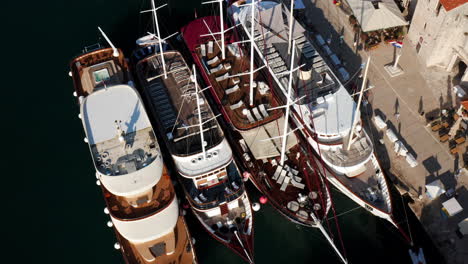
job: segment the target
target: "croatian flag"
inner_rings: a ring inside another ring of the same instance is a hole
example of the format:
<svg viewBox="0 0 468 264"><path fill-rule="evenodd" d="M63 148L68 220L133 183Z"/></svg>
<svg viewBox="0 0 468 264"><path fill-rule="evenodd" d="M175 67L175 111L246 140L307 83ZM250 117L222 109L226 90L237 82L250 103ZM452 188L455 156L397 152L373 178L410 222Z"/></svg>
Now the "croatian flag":
<svg viewBox="0 0 468 264"><path fill-rule="evenodd" d="M390 41L389 43L398 48L402 48L403 44L402 42L396 41Z"/></svg>

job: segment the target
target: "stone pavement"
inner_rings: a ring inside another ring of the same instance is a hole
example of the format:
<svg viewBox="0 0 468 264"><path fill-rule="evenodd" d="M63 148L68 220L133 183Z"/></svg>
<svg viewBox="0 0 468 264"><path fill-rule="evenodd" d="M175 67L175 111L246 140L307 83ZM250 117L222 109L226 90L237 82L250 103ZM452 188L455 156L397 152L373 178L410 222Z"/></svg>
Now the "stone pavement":
<svg viewBox="0 0 468 264"><path fill-rule="evenodd" d="M442 107L456 106L458 102L452 92L450 78L446 72L435 69L426 69L419 61L413 46L405 41L399 64L405 73L392 78L384 69L384 65L394 62L396 48L388 44L381 44L377 49L367 52L359 49L359 42L354 45L356 37L348 21L348 15L330 0L304 0L306 7L306 23L314 30L320 33L326 41L331 38L330 47L342 60L351 76L357 76L362 62L366 61L368 56L372 56L368 75L369 83L376 87L369 91L369 103L368 108L370 115L378 114L398 136L418 162L418 166L411 168L403 157L398 157L393 150L393 145L382 132L372 129L370 135L374 140L379 158L390 173L391 178L402 193L408 192L415 202L409 205L444 254L449 263L468 263L467 251L468 245L468 237L459 240L455 234L458 222L468 216L468 174L462 174L457 181L453 175L462 162L450 154L447 143L441 143L436 133L432 132L421 112L427 115L438 110ZM440 215L441 203L449 198L443 196L431 201L425 194L425 185L439 178L447 189L454 188L459 192L457 199L467 210L447 220ZM340 43L340 36L343 36L344 43ZM383 146L378 142L383 137Z"/></svg>

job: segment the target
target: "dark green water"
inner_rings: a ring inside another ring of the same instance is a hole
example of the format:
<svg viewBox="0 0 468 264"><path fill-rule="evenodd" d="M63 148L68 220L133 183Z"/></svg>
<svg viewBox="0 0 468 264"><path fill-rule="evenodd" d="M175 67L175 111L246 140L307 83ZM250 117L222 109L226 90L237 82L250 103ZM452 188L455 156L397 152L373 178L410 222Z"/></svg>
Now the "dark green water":
<svg viewBox="0 0 468 264"><path fill-rule="evenodd" d="M72 82L68 75L70 58L80 53L83 47L98 42L100 37L96 27L101 26L112 40L128 54L133 47L134 40L148 30L149 16L138 13L149 6L149 2L140 0L113 1L109 0L53 1L23 1L13 6L10 0L3 9L2 67L3 147L3 183L2 238L9 246L2 251L2 263L123 263L120 252L113 249L115 240L114 233L105 224L110 218L103 213L104 203L99 189L95 184L94 171L87 146L83 141L84 136L73 92ZM301 227L288 222L268 205L255 214L255 250L257 263L339 263L337 258L318 230ZM339 218L345 245L350 263L410 263L406 246L396 230L387 223L374 217L361 208ZM198 223L189 215L188 220L193 236L197 239L196 250L201 263L241 263L240 258L212 239L203 231ZM160 11L160 20L167 33L171 33L193 18L194 7L199 8L198 1L178 1L170 1L169 7ZM338 214L357 206L345 197L335 192L334 196ZM257 200L259 195L250 185L252 199ZM204 11L198 8L198 14L209 13L212 9L206 7ZM423 234L416 236L424 240Z"/></svg>

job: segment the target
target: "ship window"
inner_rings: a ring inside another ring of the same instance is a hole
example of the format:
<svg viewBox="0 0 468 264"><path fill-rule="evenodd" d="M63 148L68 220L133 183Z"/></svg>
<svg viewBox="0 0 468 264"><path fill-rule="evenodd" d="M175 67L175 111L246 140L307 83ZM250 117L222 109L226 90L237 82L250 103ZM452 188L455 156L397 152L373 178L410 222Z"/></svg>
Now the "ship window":
<svg viewBox="0 0 468 264"><path fill-rule="evenodd" d="M93 72L93 76L94 76L95 83L100 83L98 82L106 81L110 79L110 76L108 71L107 68L106 68Z"/></svg>

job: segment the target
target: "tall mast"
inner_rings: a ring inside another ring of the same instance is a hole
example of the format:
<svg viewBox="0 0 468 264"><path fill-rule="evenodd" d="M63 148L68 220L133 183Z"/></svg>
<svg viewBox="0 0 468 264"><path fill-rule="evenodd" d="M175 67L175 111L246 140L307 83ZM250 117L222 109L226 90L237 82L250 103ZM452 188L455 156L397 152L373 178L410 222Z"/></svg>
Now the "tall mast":
<svg viewBox="0 0 468 264"><path fill-rule="evenodd" d="M224 36L225 32L224 27L224 23L223 4L223 0L215 0L211 1L208 1L200 3L203 4L217 3L219 4L220 20L220 27L221 29L219 33L221 34L221 38L222 46L221 45L222 58L224 61L225 57L225 41ZM216 42L216 39L215 40Z"/></svg>
<svg viewBox="0 0 468 264"><path fill-rule="evenodd" d="M193 72L193 76L192 76L195 87L195 91L197 104L198 114L199 124L201 143L203 155L204 160L205 158L205 148L204 139L203 128L203 124L200 107L199 94L198 85L196 75L196 69L194 64L192 67Z"/></svg>
<svg viewBox="0 0 468 264"><path fill-rule="evenodd" d="M118 50L113 44L107 36L99 26L98 28L99 30L102 35L111 47L113 50L113 56L115 57L119 57L119 53Z"/></svg>
<svg viewBox="0 0 468 264"><path fill-rule="evenodd" d="M167 75L165 63L162 46L162 41L163 41L160 36L160 31L158 21L157 14L155 6L154 0L151 0L152 10L154 20L157 33L159 48L159 52L161 57L162 65L164 73L164 77L166 80L167 76ZM166 5L168 4L166 4L159 7L158 8L158 9Z"/></svg>
<svg viewBox="0 0 468 264"><path fill-rule="evenodd" d="M366 88L367 78L368 68L369 68L371 56L369 55L368 59L367 59L365 71L363 78L363 80L360 92L359 91L359 96L357 105L356 110L353 116L352 121L352 126L350 131L346 148L346 150L349 150L352 142L352 139L355 127L357 123L357 119L360 115L360 105L362 101L363 93L365 86Z"/></svg>
<svg viewBox="0 0 468 264"><path fill-rule="evenodd" d="M289 21L289 28L288 45L288 53L289 55L291 51L291 47L292 31L293 13L294 7L294 0L291 0L290 14Z"/></svg>
<svg viewBox="0 0 468 264"><path fill-rule="evenodd" d="M223 5L223 0L219 0L219 4L220 20L221 32L222 50L222 58L224 61L225 57L225 45L224 28L224 22Z"/></svg>
<svg viewBox="0 0 468 264"><path fill-rule="evenodd" d="M254 90L253 83L254 75L253 77L254 71L253 73L254 63L254 29L255 21L254 23L255 11L255 0L252 0L251 7L251 25L250 52L250 102L250 106L254 106Z"/></svg>
<svg viewBox="0 0 468 264"><path fill-rule="evenodd" d="M282 143L281 156L280 165L283 166L285 161L286 142L287 140L288 131L287 131L289 126L288 125L290 108L291 100L292 80L293 76L295 50L294 45L295 47L295 41L294 39L292 45L293 49L292 52L290 68L289 77L288 88L287 97L286 110L284 126Z"/></svg>

